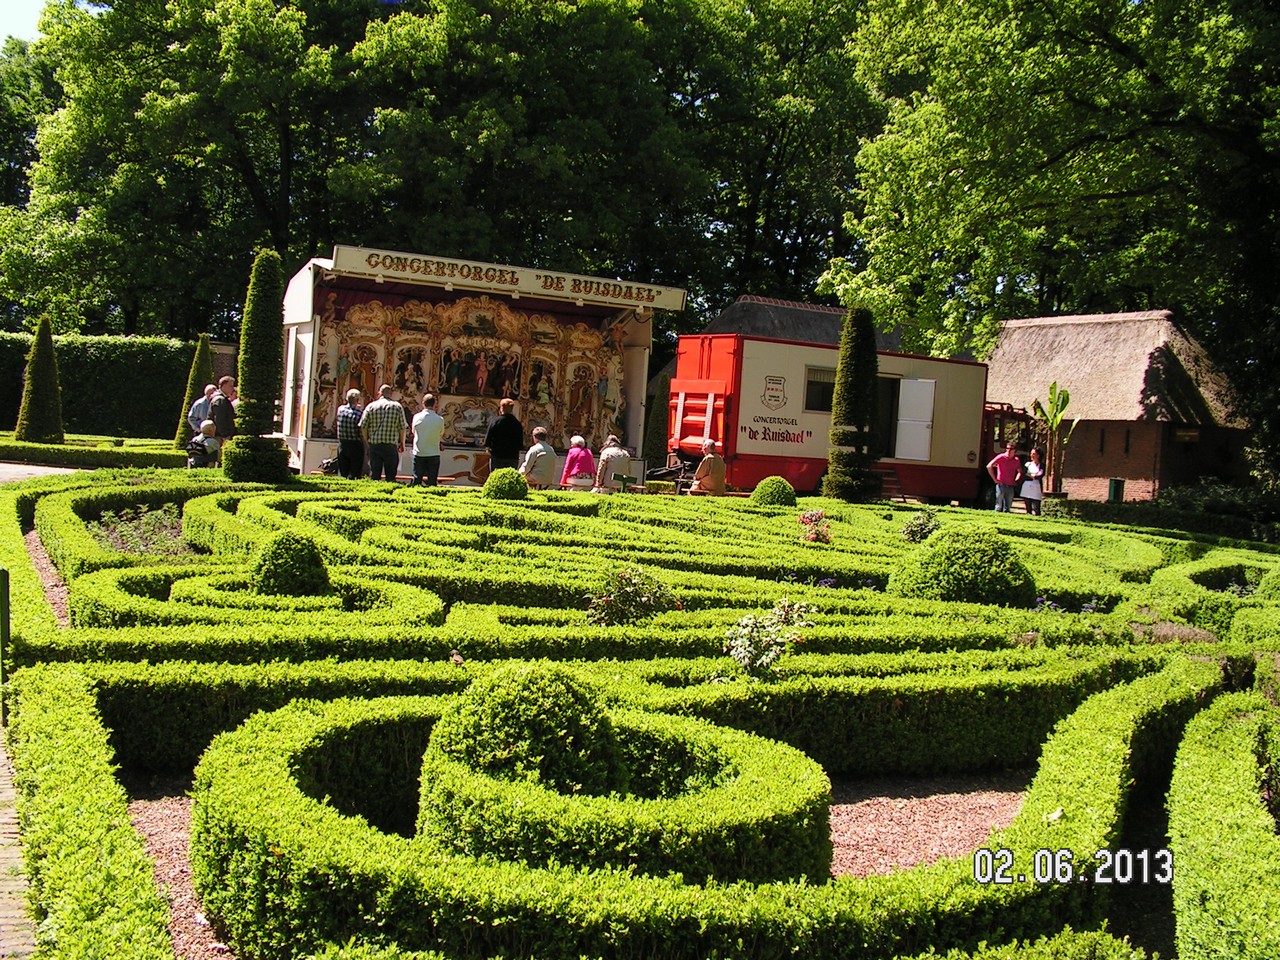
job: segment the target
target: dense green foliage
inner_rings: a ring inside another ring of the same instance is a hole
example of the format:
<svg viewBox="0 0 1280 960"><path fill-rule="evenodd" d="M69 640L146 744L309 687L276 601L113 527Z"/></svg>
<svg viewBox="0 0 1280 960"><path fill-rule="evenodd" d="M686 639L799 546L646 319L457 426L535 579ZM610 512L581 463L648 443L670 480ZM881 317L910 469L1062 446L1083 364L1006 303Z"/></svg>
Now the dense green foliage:
<svg viewBox="0 0 1280 960"><path fill-rule="evenodd" d="M945 529L930 537L914 552L905 557L890 579L887 588L890 595L945 601L968 601L1020 607L1031 606L1036 596L1035 581L1007 538L994 531Z"/></svg>
<svg viewBox="0 0 1280 960"><path fill-rule="evenodd" d="M272 432L276 418L275 411L283 380L283 340L281 332L284 279L280 256L274 250L262 249L254 259L245 299L239 351L237 380L239 399L236 409L236 428L239 435L263 436Z"/></svg>
<svg viewBox="0 0 1280 960"><path fill-rule="evenodd" d="M265 543L253 562L250 575L250 587L256 593L277 596L316 596L329 593L330 581L321 552L310 538L292 531L284 530L270 537Z"/></svg>
<svg viewBox="0 0 1280 960"><path fill-rule="evenodd" d="M870 0L856 41L858 70L888 107L888 125L859 153L860 189L850 219L860 254L828 275L847 303L869 303L882 325L901 328L906 347L948 357L970 346L984 353L1003 318L1168 308L1233 380L1242 409L1255 418L1264 469L1272 472L1280 460L1280 335L1280 228L1274 98L1280 78L1280 11L1271 6L1216 0L1181 2L1174 16L1164 4L946 0L937 4Z"/></svg>
<svg viewBox="0 0 1280 960"><path fill-rule="evenodd" d="M528 484L516 468L501 468L491 472L486 479L482 489L482 495L488 499L517 501L526 499L529 494Z"/></svg>
<svg viewBox="0 0 1280 960"><path fill-rule="evenodd" d="M626 790L626 779L615 731L595 694L562 668L552 665L529 665L501 669L476 684L435 725L428 752L457 760L472 769L503 780L535 782L560 793L597 795Z"/></svg>
<svg viewBox="0 0 1280 960"><path fill-rule="evenodd" d="M0 217L0 294L18 306L18 319L49 311L59 330L161 331L187 338L204 329L230 340L238 318L242 280L256 246L267 242L289 269L341 242L664 282L689 287L702 309L716 309L743 291L803 300L829 258L850 249L841 227L860 138L875 132L879 116L854 72L849 45L857 10L831 0L699 0L505 4L484 0L391 4L368 0L294 0L273 6L229 0L145 1L89 11L66 4L47 20L39 67L55 73L65 99L32 102L18 117L25 133L37 129L38 160L32 165L30 142L16 144L12 162L33 175L30 201ZM22 50L7 51L10 68L34 79Z"/></svg>
<svg viewBox="0 0 1280 960"><path fill-rule="evenodd" d="M156 438L169 436L173 428L171 417L179 402L178 390L192 359L192 347L175 340L147 337L90 337L71 335L53 337L63 391L63 420L68 433ZM23 370L34 339L28 334L0 333L0 425L11 426L16 422L23 386Z"/></svg>
<svg viewBox="0 0 1280 960"><path fill-rule="evenodd" d="M189 373L182 407L179 412L178 422L174 438L175 449L184 450L187 442L192 437L192 429L187 420L187 416L194 402L203 396L205 385L214 382L212 360L208 335L202 333L198 338Z"/></svg>
<svg viewBox="0 0 1280 960"><path fill-rule="evenodd" d="M1280 911L1276 887L1270 880L1280 868L1280 843L1276 836L1277 788L1276 760L1280 758L1280 717L1273 701L1256 694L1239 694L1222 698L1192 722L1177 755L1169 797L1169 834L1178 873L1175 895L1178 957L1193 960L1226 957L1254 960L1275 956L1280 948L1280 937L1275 920Z"/></svg>
<svg viewBox="0 0 1280 960"><path fill-rule="evenodd" d="M787 507L796 505L796 491L786 479L780 476L769 476L762 479L756 486L749 498L749 502L756 506Z"/></svg>
<svg viewBox="0 0 1280 960"><path fill-rule="evenodd" d="M878 398L878 358L872 312L862 305L849 310L842 325L834 391L828 453L828 469L823 481L822 494L849 502L867 502L879 496L881 484L879 476L871 468L880 455L876 434Z"/></svg>
<svg viewBox="0 0 1280 960"><path fill-rule="evenodd" d="M290 478L289 452L282 439L270 437L276 421L275 411L284 377L281 325L284 281L280 257L274 250L262 249L255 258L246 295L239 353L238 382L239 397L235 417L237 434L222 447L221 458L226 476L237 481L255 483L285 483Z"/></svg>
<svg viewBox="0 0 1280 960"><path fill-rule="evenodd" d="M64 439L62 408L62 392L57 359L48 317L42 317L38 324L28 357L22 380L23 388L14 437L19 442L46 444L61 444Z"/></svg>

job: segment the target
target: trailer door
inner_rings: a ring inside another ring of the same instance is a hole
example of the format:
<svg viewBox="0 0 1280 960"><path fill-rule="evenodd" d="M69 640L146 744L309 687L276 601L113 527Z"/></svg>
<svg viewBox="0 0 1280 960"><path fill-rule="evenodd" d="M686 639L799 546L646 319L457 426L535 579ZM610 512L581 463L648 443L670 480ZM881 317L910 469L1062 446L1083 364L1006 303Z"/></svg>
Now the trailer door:
<svg viewBox="0 0 1280 960"><path fill-rule="evenodd" d="M928 461L931 456L931 447L935 389L936 381L903 379L900 383L896 440L894 457L898 459Z"/></svg>

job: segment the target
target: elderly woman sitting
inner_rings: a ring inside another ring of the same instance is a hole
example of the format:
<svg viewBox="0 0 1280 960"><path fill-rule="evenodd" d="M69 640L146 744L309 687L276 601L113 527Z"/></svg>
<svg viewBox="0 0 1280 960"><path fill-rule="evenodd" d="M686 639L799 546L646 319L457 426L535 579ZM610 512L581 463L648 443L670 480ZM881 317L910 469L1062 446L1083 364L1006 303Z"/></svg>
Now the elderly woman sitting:
<svg viewBox="0 0 1280 960"><path fill-rule="evenodd" d="M702 449L704 456L695 472L689 493L695 495L725 495L726 463L716 452L716 442L709 439L703 442Z"/></svg>
<svg viewBox="0 0 1280 960"><path fill-rule="evenodd" d="M600 453L596 473L596 482L593 490L597 492L610 493L621 488L620 482L614 480L614 474L625 474L630 465L630 455L621 445L618 436L609 435Z"/></svg>
<svg viewBox="0 0 1280 960"><path fill-rule="evenodd" d="M567 452L560 482L563 487L590 489L594 484L596 473L596 465L593 455L587 448L585 438L580 435L573 435L570 440L570 446Z"/></svg>

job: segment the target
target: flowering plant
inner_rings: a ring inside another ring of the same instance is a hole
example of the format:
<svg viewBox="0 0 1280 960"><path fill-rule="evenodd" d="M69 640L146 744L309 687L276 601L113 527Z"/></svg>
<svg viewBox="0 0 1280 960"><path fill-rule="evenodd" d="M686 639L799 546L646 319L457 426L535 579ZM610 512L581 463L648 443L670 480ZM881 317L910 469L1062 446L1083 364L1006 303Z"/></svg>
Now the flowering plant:
<svg viewBox="0 0 1280 960"><path fill-rule="evenodd" d="M808 542L831 543L831 535L829 522L823 510L809 510L804 512L799 516L798 521L804 529L802 535L803 539Z"/></svg>
<svg viewBox="0 0 1280 960"><path fill-rule="evenodd" d="M776 662L795 644L804 641L798 630L814 625L807 617L813 612L812 606L801 601L793 602L786 595L775 603L772 610L762 616L746 615L727 631L724 649L748 677L757 678L772 670Z"/></svg>
<svg viewBox="0 0 1280 960"><path fill-rule="evenodd" d="M590 623L604 625L636 623L662 612L682 609L682 605L668 586L640 568L628 568L612 574L600 590L588 595L587 619Z"/></svg>

